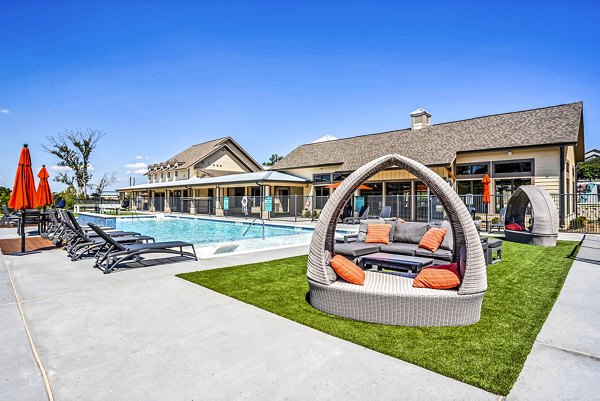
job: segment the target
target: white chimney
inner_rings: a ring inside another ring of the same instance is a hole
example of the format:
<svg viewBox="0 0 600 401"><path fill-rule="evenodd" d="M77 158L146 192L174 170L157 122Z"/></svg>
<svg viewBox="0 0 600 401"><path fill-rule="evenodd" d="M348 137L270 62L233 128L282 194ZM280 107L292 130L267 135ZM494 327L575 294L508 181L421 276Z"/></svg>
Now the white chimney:
<svg viewBox="0 0 600 401"><path fill-rule="evenodd" d="M410 113L411 119L411 130L416 130L421 129L427 127L431 125L431 114L425 110L420 108Z"/></svg>

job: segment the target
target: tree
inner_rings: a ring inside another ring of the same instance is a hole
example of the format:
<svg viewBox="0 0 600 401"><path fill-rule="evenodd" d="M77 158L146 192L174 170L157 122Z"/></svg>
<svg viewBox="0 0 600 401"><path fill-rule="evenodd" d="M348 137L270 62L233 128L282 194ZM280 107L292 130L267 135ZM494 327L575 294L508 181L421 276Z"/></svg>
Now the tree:
<svg viewBox="0 0 600 401"><path fill-rule="evenodd" d="M272 166L275 164L279 161L283 159L283 156L279 156L278 154L272 154L269 160L269 161L263 163L264 166Z"/></svg>
<svg viewBox="0 0 600 401"><path fill-rule="evenodd" d="M96 197L100 197L103 191L108 187L116 183L117 175L115 171L110 173L104 173L98 184L93 184L89 186L93 191L92 196Z"/></svg>
<svg viewBox="0 0 600 401"><path fill-rule="evenodd" d="M8 200L9 202L11 192L12 192L10 188L8 188L0 186L0 205L4 204L8 204Z"/></svg>
<svg viewBox="0 0 600 401"><path fill-rule="evenodd" d="M600 179L600 158L594 158L594 159L577 164L577 178L581 180L588 180L592 181Z"/></svg>
<svg viewBox="0 0 600 401"><path fill-rule="evenodd" d="M60 159L58 166L67 168L67 171L60 172L54 179L54 181L63 183L69 186L77 188L77 195L81 197L87 197L87 189L92 176L89 171L91 154L105 134L100 131L92 129L88 129L84 132L78 131L65 131L59 134L55 137L49 137L50 146L43 146L46 151L56 156Z"/></svg>

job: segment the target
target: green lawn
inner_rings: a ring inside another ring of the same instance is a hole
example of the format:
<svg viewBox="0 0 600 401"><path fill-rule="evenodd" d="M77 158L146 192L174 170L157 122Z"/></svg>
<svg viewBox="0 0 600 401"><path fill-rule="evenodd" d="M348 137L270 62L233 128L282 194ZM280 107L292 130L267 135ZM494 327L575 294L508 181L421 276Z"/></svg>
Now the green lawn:
<svg viewBox="0 0 600 401"><path fill-rule="evenodd" d="M559 242L556 248L544 248L505 242L503 246L503 261L488 268L488 290L483 301L482 318L477 324L464 327L421 328L389 326L360 322L325 314L311 307L306 301L308 287L305 274L307 257L303 256L266 262L184 274L180 277L234 298L321 331L470 384L501 395L507 395L518 376L535 340L561 289L572 262L568 256L576 245L572 242Z"/></svg>

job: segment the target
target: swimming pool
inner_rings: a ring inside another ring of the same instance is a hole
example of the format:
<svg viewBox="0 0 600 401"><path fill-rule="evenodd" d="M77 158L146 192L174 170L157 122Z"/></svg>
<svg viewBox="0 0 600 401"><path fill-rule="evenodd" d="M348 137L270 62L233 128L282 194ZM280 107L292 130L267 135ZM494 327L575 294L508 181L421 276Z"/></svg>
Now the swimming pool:
<svg viewBox="0 0 600 401"><path fill-rule="evenodd" d="M158 241L186 241L198 246L200 254L211 254L220 245L226 243L235 243L239 245L235 252L253 251L270 248L308 244L312 238L313 229L305 227L294 227L278 225L265 224L265 240L262 239L262 224L258 223L249 228L250 222L238 222L195 218L167 217L162 218L147 217L143 218L116 218L116 229L127 231L134 231L154 237ZM246 236L242 234L247 230Z"/></svg>
<svg viewBox="0 0 600 401"><path fill-rule="evenodd" d="M249 228L250 223L184 218L171 218L167 217L162 219L152 218L120 218L116 220L116 228L125 231L136 231L156 238L157 241L169 241L184 240L196 244L202 244L226 242L262 238L262 224L256 224ZM265 237L275 237L306 233L312 233L312 229L297 227L276 226L265 224ZM247 230L246 236L242 234Z"/></svg>

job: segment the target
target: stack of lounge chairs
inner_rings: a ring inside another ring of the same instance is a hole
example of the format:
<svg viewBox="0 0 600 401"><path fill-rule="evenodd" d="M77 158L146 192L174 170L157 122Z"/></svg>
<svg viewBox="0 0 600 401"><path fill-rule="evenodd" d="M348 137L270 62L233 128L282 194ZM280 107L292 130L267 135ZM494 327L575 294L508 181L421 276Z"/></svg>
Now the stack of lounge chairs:
<svg viewBox="0 0 600 401"><path fill-rule="evenodd" d="M181 241L155 242L154 238L136 232L122 231L107 227L100 227L92 223L88 224L89 228L82 227L74 216L72 212L60 209L52 209L50 213L51 224L43 236L55 244L62 245L73 262L84 257L95 257L94 267L100 269L106 274L111 272L123 262L134 260L139 261L142 254L153 253L164 253L173 254L197 260L195 249L193 244ZM191 252L184 251L183 248L191 248Z"/></svg>

